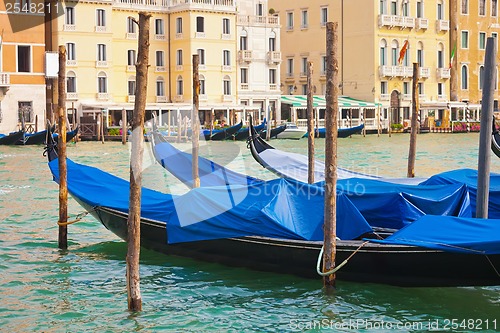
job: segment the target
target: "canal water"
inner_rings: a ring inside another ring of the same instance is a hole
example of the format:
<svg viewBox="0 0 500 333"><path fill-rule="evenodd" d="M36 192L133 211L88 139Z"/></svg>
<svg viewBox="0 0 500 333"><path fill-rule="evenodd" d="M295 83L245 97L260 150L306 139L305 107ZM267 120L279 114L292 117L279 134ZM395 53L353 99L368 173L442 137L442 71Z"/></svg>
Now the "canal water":
<svg viewBox="0 0 500 333"><path fill-rule="evenodd" d="M322 289L321 280L307 280L284 274L265 273L229 267L159 254L144 249L141 253L141 288L143 299L143 312L131 315L126 309L125 266L126 244L89 216L69 227L69 249L63 252L57 248L58 187L51 179L41 147L0 147L0 332L285 332L289 331L398 332L418 332L433 329L445 330L459 324L454 331L468 332L480 327L483 331L500 331L500 287L424 288L404 288L373 284L361 284L339 281L336 293L326 294ZM391 137L372 135L365 137L359 135L339 140L338 154L340 166L362 172L391 177L405 177L409 139L408 134L396 134ZM455 168L476 168L479 134L423 134L418 137L417 147L416 176L424 177ZM129 148L118 143L81 142L68 145L68 156L75 161L98 167L124 178L128 178ZM275 177L254 161L243 143L228 143L212 142L202 146L201 154L235 170L266 179ZM145 159L144 186L179 194L187 191L186 187L152 161L147 147ZM273 140L270 144L287 151L307 153L307 140L297 141ZM82 208L70 198L69 211L72 216L82 212ZM319 138L316 142L317 158L324 158L324 141ZM491 171L500 172L500 159L492 155ZM180 148L189 148L190 144L179 144Z"/></svg>

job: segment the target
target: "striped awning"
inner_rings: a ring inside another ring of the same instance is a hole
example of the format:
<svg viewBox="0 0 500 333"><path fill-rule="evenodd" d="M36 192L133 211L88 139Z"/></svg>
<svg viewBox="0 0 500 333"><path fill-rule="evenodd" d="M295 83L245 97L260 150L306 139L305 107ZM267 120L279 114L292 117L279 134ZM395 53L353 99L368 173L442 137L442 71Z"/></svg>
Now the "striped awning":
<svg viewBox="0 0 500 333"><path fill-rule="evenodd" d="M355 99L351 97L347 96L338 96L338 103L340 108L377 108L378 104ZM307 95L282 95L281 98L281 103L289 104L293 107L302 108L307 108ZM315 95L313 98L313 107L318 107L322 108L326 107L326 101L325 96Z"/></svg>

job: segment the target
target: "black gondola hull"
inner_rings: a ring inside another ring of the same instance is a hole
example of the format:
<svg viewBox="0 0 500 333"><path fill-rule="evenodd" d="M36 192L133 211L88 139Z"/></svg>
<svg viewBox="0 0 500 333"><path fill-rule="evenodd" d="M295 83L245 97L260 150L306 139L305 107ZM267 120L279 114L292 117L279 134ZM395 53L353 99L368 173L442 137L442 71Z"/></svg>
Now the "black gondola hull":
<svg viewBox="0 0 500 333"><path fill-rule="evenodd" d="M20 141L24 141L24 131L17 131L19 132L15 132L8 135L0 138L0 145L13 145Z"/></svg>

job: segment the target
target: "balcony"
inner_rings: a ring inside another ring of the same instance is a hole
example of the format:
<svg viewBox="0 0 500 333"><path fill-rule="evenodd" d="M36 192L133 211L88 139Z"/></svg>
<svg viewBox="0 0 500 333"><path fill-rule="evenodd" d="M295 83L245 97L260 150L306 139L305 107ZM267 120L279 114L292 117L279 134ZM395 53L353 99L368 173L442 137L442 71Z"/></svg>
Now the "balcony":
<svg viewBox="0 0 500 333"><path fill-rule="evenodd" d="M78 93L74 92L70 92L66 93L66 100L70 101L71 100L78 100Z"/></svg>
<svg viewBox="0 0 500 333"><path fill-rule="evenodd" d="M176 33L175 38L176 39L183 39L183 33Z"/></svg>
<svg viewBox="0 0 500 333"><path fill-rule="evenodd" d="M77 67L77 61L75 60L66 60L66 66L69 67Z"/></svg>
<svg viewBox="0 0 500 333"><path fill-rule="evenodd" d="M155 68L155 72L166 72L166 67L164 66L156 66Z"/></svg>
<svg viewBox="0 0 500 333"><path fill-rule="evenodd" d="M142 10L150 11L153 10L164 10L168 8L168 0L112 0L114 8L130 9L139 11Z"/></svg>
<svg viewBox="0 0 500 333"><path fill-rule="evenodd" d="M166 36L163 34L155 34L155 35L154 39L158 41L164 41L166 40Z"/></svg>
<svg viewBox="0 0 500 333"><path fill-rule="evenodd" d="M241 83L240 88L240 90L249 90L249 84L247 83Z"/></svg>
<svg viewBox="0 0 500 333"><path fill-rule="evenodd" d="M184 96L182 95L175 95L174 100L174 102L184 102Z"/></svg>
<svg viewBox="0 0 500 333"><path fill-rule="evenodd" d="M110 95L107 93L97 93L97 100L104 101L106 101L110 99Z"/></svg>
<svg viewBox="0 0 500 333"><path fill-rule="evenodd" d="M221 70L224 72L231 72L232 70L232 66L230 65L222 65Z"/></svg>
<svg viewBox="0 0 500 333"><path fill-rule="evenodd" d="M166 103L167 101L167 97L165 96L156 96L156 103Z"/></svg>
<svg viewBox="0 0 500 333"><path fill-rule="evenodd" d="M105 60L101 61L96 61L96 67L108 67L108 62Z"/></svg>
<svg viewBox="0 0 500 333"><path fill-rule="evenodd" d="M0 73L0 87L10 87L10 74L2 73Z"/></svg>
<svg viewBox="0 0 500 333"><path fill-rule="evenodd" d="M430 76L430 68L428 67L420 67L419 70L419 74L420 78L429 78Z"/></svg>
<svg viewBox="0 0 500 333"><path fill-rule="evenodd" d="M106 26L95 26L95 32L104 33L107 31Z"/></svg>
<svg viewBox="0 0 500 333"><path fill-rule="evenodd" d="M252 51L246 50L241 50L239 51L238 52L238 58L240 63L243 62L251 62L252 60L252 55L253 57Z"/></svg>
<svg viewBox="0 0 500 333"><path fill-rule="evenodd" d="M155 0L157 1L161 1L169 4L170 7L174 7L175 11L182 10L201 10L222 11L220 10L228 11L232 11L236 12L236 0L169 0L171 1L163 0ZM151 1L147 0L145 1Z"/></svg>
<svg viewBox="0 0 500 333"><path fill-rule="evenodd" d="M195 34L195 38L201 39L206 38L206 36L205 32L196 32Z"/></svg>
<svg viewBox="0 0 500 333"><path fill-rule="evenodd" d="M395 15L391 15L381 14L383 15L379 15L379 19L378 21L379 27L386 27L390 29L395 27L399 27L400 29L411 28L409 29L415 28L415 18L411 17Z"/></svg>
<svg viewBox="0 0 500 333"><path fill-rule="evenodd" d="M445 20L437 20L436 23L436 28L437 32L445 32L450 30L450 26L449 21Z"/></svg>
<svg viewBox="0 0 500 333"><path fill-rule="evenodd" d="M381 93L383 94L380 94L380 100L383 101L388 101L390 97L390 94L385 93Z"/></svg>
<svg viewBox="0 0 500 333"><path fill-rule="evenodd" d="M438 102L439 101L448 101L448 99L447 95L443 94L439 95L437 97Z"/></svg>
<svg viewBox="0 0 500 333"><path fill-rule="evenodd" d="M268 63L271 64L277 64L281 63L281 52L275 51L269 51L267 55L268 59Z"/></svg>
<svg viewBox="0 0 500 333"><path fill-rule="evenodd" d="M257 16L239 15L237 18L236 24L238 25L249 26L259 26L274 27L278 27L279 25L279 17L277 16Z"/></svg>
<svg viewBox="0 0 500 333"><path fill-rule="evenodd" d="M449 79L451 77L450 70L449 68L437 68L437 74L436 72L437 78L438 79Z"/></svg>
<svg viewBox="0 0 500 333"><path fill-rule="evenodd" d="M416 29L428 29L429 24L429 20L425 18L416 18L416 23L415 25Z"/></svg>
<svg viewBox="0 0 500 333"><path fill-rule="evenodd" d="M135 103L135 95L128 95L127 98L127 102L130 103Z"/></svg>
<svg viewBox="0 0 500 333"><path fill-rule="evenodd" d="M128 72L135 72L136 70L136 66L134 65L127 65L126 70Z"/></svg>
<svg viewBox="0 0 500 333"><path fill-rule="evenodd" d="M199 100L202 101L208 101L208 95L204 94L200 94L199 96Z"/></svg>
<svg viewBox="0 0 500 333"><path fill-rule="evenodd" d="M64 24L63 27L63 31L76 31L76 25L72 24Z"/></svg>
<svg viewBox="0 0 500 333"><path fill-rule="evenodd" d="M183 71L183 65L176 65L175 70L178 71Z"/></svg>
<svg viewBox="0 0 500 333"><path fill-rule="evenodd" d="M223 95L222 98L222 102L232 102L230 103L234 102L234 96L230 95Z"/></svg>
<svg viewBox="0 0 500 333"><path fill-rule="evenodd" d="M128 33L130 32L126 33L126 37L125 37L126 39L135 40L137 39L138 34L134 32L135 33Z"/></svg>
<svg viewBox="0 0 500 333"><path fill-rule="evenodd" d="M419 101L426 101L427 99L427 97L425 93L421 93L420 95L419 93Z"/></svg>
<svg viewBox="0 0 500 333"><path fill-rule="evenodd" d="M223 34L225 33L221 34L221 39L224 40L231 40L233 38L231 34Z"/></svg>
<svg viewBox="0 0 500 333"><path fill-rule="evenodd" d="M411 101L412 99L412 94L408 94L409 93L405 94L402 94L402 100L405 101Z"/></svg>
<svg viewBox="0 0 500 333"><path fill-rule="evenodd" d="M273 91L277 91L278 89L278 85L276 84L269 84L269 90Z"/></svg>

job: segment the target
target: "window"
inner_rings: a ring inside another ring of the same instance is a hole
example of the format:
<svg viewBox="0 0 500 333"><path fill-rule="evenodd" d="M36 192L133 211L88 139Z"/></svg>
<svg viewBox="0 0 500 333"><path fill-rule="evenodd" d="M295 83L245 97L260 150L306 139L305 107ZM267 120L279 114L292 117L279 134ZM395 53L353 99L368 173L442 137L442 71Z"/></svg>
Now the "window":
<svg viewBox="0 0 500 333"><path fill-rule="evenodd" d="M287 12L286 15L286 26L288 30L292 30L294 26L293 13L294 12Z"/></svg>
<svg viewBox="0 0 500 333"><path fill-rule="evenodd" d="M106 61L106 45L104 44L97 44L97 52L98 50L97 59L99 61ZM134 63L135 65L135 62Z"/></svg>
<svg viewBox="0 0 500 333"><path fill-rule="evenodd" d="M492 32L492 37L496 39L498 35L496 32Z"/></svg>
<svg viewBox="0 0 500 333"><path fill-rule="evenodd" d="M223 24L222 31L223 29L223 34L228 35L230 34L230 20L227 18L223 18Z"/></svg>
<svg viewBox="0 0 500 333"><path fill-rule="evenodd" d="M480 15L484 16L486 13L486 0L479 0L479 15Z"/></svg>
<svg viewBox="0 0 500 333"><path fill-rule="evenodd" d="M263 16L263 5L264 4L261 3L257 4L256 11L256 15L259 16Z"/></svg>
<svg viewBox="0 0 500 333"><path fill-rule="evenodd" d="M402 15L405 16L409 16L409 5L408 1L403 1L401 7L402 11Z"/></svg>
<svg viewBox="0 0 500 333"><path fill-rule="evenodd" d="M484 50L486 46L486 33L482 32L480 32L479 35L479 49Z"/></svg>
<svg viewBox="0 0 500 333"><path fill-rule="evenodd" d="M302 59L301 57L301 76L305 76L307 75L308 61L307 57L303 57Z"/></svg>
<svg viewBox="0 0 500 333"><path fill-rule="evenodd" d="M75 23L75 18L74 7L66 7L65 18L65 24L68 25L74 25Z"/></svg>
<svg viewBox="0 0 500 333"><path fill-rule="evenodd" d="M31 72L31 46L18 45L17 48L17 72Z"/></svg>
<svg viewBox="0 0 500 333"><path fill-rule="evenodd" d="M203 65L207 64L205 62L205 50L203 49L199 49L198 48L197 53L199 56L199 65Z"/></svg>
<svg viewBox="0 0 500 333"><path fill-rule="evenodd" d="M206 88L205 77L202 75L200 75L200 95L206 95Z"/></svg>
<svg viewBox="0 0 500 333"><path fill-rule="evenodd" d="M177 34L181 34L183 32L182 23L182 19L183 18L179 17L177 18L176 19L176 32Z"/></svg>
<svg viewBox="0 0 500 333"><path fill-rule="evenodd" d="M422 82L419 82L418 85L418 93L419 95L423 95L424 93L424 86Z"/></svg>
<svg viewBox="0 0 500 333"><path fill-rule="evenodd" d="M128 50L127 53L127 65L130 66L135 66L136 64L136 51L134 50Z"/></svg>
<svg viewBox="0 0 500 333"><path fill-rule="evenodd" d="M26 101L27 102L19 101L18 104L18 108L19 122L34 122L34 117L33 106L31 100L30 102Z"/></svg>
<svg viewBox="0 0 500 333"><path fill-rule="evenodd" d="M303 84L301 87L302 93L302 95L307 95L307 84Z"/></svg>
<svg viewBox="0 0 500 333"><path fill-rule="evenodd" d="M183 96L183 80L182 76L178 76L177 81L177 95L181 96L182 94Z"/></svg>
<svg viewBox="0 0 500 333"><path fill-rule="evenodd" d="M156 82L156 96L165 96L164 82L163 78L159 77Z"/></svg>
<svg viewBox="0 0 500 333"><path fill-rule="evenodd" d="M201 32L201 33L205 32L204 27L204 17L202 17L198 16L196 19L196 32Z"/></svg>
<svg viewBox="0 0 500 333"><path fill-rule="evenodd" d="M248 69L246 68L241 68L241 83L243 84L247 84L248 82Z"/></svg>
<svg viewBox="0 0 500 333"><path fill-rule="evenodd" d="M269 83L272 84L276 84L276 69L269 69Z"/></svg>
<svg viewBox="0 0 500 333"><path fill-rule="evenodd" d="M130 77L128 81L128 95L130 96L134 96L136 93L136 84L135 77Z"/></svg>
<svg viewBox="0 0 500 333"><path fill-rule="evenodd" d="M229 66L231 65L230 52L229 50L224 50L223 53L223 65L225 66Z"/></svg>
<svg viewBox="0 0 500 333"><path fill-rule="evenodd" d="M159 67L163 67L164 65L164 51L156 51L156 66Z"/></svg>
<svg viewBox="0 0 500 333"><path fill-rule="evenodd" d="M397 15L397 2L396 0L392 0L390 6L390 14L393 15Z"/></svg>
<svg viewBox="0 0 500 333"><path fill-rule="evenodd" d="M134 18L128 17L127 20L127 33L136 33L136 24L133 19Z"/></svg>
<svg viewBox="0 0 500 333"><path fill-rule="evenodd" d="M464 14L468 14L468 0L461 0L461 13Z"/></svg>
<svg viewBox="0 0 500 333"><path fill-rule="evenodd" d="M306 10L302 10L301 13L301 28L307 28L308 26L308 11Z"/></svg>
<svg viewBox="0 0 500 333"><path fill-rule="evenodd" d="M240 39L240 50L247 50L248 48L248 44L247 37L245 36L241 36Z"/></svg>
<svg viewBox="0 0 500 333"><path fill-rule="evenodd" d="M423 5L422 1L417 1L416 8L416 14L417 18L423 18Z"/></svg>
<svg viewBox="0 0 500 333"><path fill-rule="evenodd" d="M417 52L417 62L419 65L419 67L423 67L424 66L424 62L423 51L422 49L418 49Z"/></svg>
<svg viewBox="0 0 500 333"><path fill-rule="evenodd" d="M224 95L231 95L231 82L230 77L226 75L223 80L223 91Z"/></svg>
<svg viewBox="0 0 500 333"><path fill-rule="evenodd" d="M386 14L386 0L379 0L379 12L381 15Z"/></svg>
<svg viewBox="0 0 500 333"><path fill-rule="evenodd" d="M399 46L397 41L395 40L393 40L391 44L391 64L392 66L396 66L398 65L399 51L398 53Z"/></svg>
<svg viewBox="0 0 500 333"><path fill-rule="evenodd" d="M385 40L383 38L380 43L380 65L383 66L387 65L387 53L386 48L387 50L387 44Z"/></svg>
<svg viewBox="0 0 500 333"><path fill-rule="evenodd" d="M66 92L69 93L76 93L76 76L74 72L72 71L71 71L67 73L66 78Z"/></svg>
<svg viewBox="0 0 500 333"><path fill-rule="evenodd" d="M461 69L461 89L466 90L468 89L468 69L466 65L463 65Z"/></svg>
<svg viewBox="0 0 500 333"><path fill-rule="evenodd" d="M183 65L183 51L181 50L177 50L176 53L176 65L179 66Z"/></svg>
<svg viewBox="0 0 500 333"><path fill-rule="evenodd" d="M293 58L288 58L287 61L287 65L286 70L287 76L293 76L294 70L294 62Z"/></svg>
<svg viewBox="0 0 500 333"><path fill-rule="evenodd" d="M444 94L444 92L443 83L438 83L437 90L438 97L439 96L443 96Z"/></svg>
<svg viewBox="0 0 500 333"><path fill-rule="evenodd" d="M437 5L437 19L439 20L443 20L444 18L443 6L442 2L439 2Z"/></svg>
<svg viewBox="0 0 500 333"><path fill-rule="evenodd" d="M320 10L321 19L320 24L321 22L321 26L325 26L328 21L328 8L326 7L322 7Z"/></svg>
<svg viewBox="0 0 500 333"><path fill-rule="evenodd" d="M66 46L67 56L67 60L76 60L76 54L75 43L67 43Z"/></svg>
<svg viewBox="0 0 500 333"><path fill-rule="evenodd" d="M273 36L269 38L269 51L276 51L276 38Z"/></svg>
<svg viewBox="0 0 500 333"><path fill-rule="evenodd" d="M387 94L388 92L388 85L387 81L381 81L381 87L380 85L381 90L381 94Z"/></svg>
<svg viewBox="0 0 500 333"><path fill-rule="evenodd" d="M100 72L98 75L98 93L107 93L107 78L105 73L104 72Z"/></svg>
<svg viewBox="0 0 500 333"><path fill-rule="evenodd" d="M410 82L403 82L403 94L406 95L410 94L409 83Z"/></svg>
<svg viewBox="0 0 500 333"><path fill-rule="evenodd" d="M492 17L496 17L497 15L498 8L497 4L497 0L492 0L491 3L491 15Z"/></svg>
<svg viewBox="0 0 500 333"><path fill-rule="evenodd" d="M438 68L444 68L444 51L441 49L439 49L438 52L438 59L437 57L438 64ZM440 44L440 48L442 47Z"/></svg>
<svg viewBox="0 0 500 333"><path fill-rule="evenodd" d="M164 23L163 19L156 19L155 22L155 34L158 35L164 35Z"/></svg>
<svg viewBox="0 0 500 333"><path fill-rule="evenodd" d="M479 69L479 87L482 91L483 88L484 82L484 66L480 66Z"/></svg>
<svg viewBox="0 0 500 333"><path fill-rule="evenodd" d="M462 31L461 34L461 48L466 49L468 48L468 31Z"/></svg>
<svg viewBox="0 0 500 333"><path fill-rule="evenodd" d="M106 25L105 18L105 10L101 9L97 9L96 12L96 26L103 27Z"/></svg>
<svg viewBox="0 0 500 333"><path fill-rule="evenodd" d="M321 59L322 59L321 64L321 75L326 75L327 67L327 58L326 56L322 56Z"/></svg>

